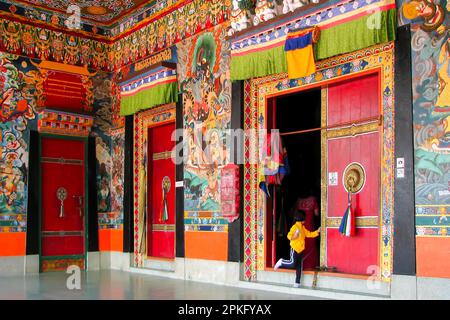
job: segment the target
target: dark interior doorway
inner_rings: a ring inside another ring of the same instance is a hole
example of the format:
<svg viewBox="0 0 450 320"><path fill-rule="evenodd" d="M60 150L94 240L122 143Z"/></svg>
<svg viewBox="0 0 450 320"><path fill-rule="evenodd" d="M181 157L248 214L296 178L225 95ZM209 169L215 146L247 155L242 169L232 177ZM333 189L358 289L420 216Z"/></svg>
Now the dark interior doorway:
<svg viewBox="0 0 450 320"><path fill-rule="evenodd" d="M273 98L268 101L267 119L268 129L279 129L283 146L286 148L289 167L289 174L284 177L280 185L273 185L269 187L271 197L267 199L266 216L266 267L271 268L279 258L288 259L290 250L289 240L287 238L287 233L293 224L292 209L297 206L311 203L317 209L307 212L305 226L312 231L320 226L321 164L321 88L309 90ZM307 247L305 253L304 270L313 269L319 265L319 238L307 242Z"/></svg>

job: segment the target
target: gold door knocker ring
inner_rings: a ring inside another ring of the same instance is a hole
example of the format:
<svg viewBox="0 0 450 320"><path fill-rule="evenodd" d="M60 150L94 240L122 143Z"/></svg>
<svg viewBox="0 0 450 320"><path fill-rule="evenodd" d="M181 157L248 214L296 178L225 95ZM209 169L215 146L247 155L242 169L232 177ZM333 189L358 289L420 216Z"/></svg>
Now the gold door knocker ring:
<svg viewBox="0 0 450 320"><path fill-rule="evenodd" d="M354 194L358 193L364 188L366 177L365 171L362 165L356 162L355 162L348 165L344 171L344 175L343 179L344 187L347 192Z"/></svg>

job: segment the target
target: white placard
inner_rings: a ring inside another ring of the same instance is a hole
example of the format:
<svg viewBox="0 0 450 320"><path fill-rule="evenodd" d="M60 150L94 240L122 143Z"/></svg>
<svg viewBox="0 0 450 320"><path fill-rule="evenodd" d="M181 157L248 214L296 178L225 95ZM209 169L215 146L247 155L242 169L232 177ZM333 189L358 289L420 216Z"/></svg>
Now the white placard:
<svg viewBox="0 0 450 320"><path fill-rule="evenodd" d="M403 158L397 158L397 168L405 168L405 159Z"/></svg>
<svg viewBox="0 0 450 320"><path fill-rule="evenodd" d="M184 181L177 181L176 184L176 188L180 188L184 187Z"/></svg>
<svg viewBox="0 0 450 320"><path fill-rule="evenodd" d="M397 168L396 171L397 175L396 173L397 178L404 178L405 176L405 169L403 168Z"/></svg>
<svg viewBox="0 0 450 320"><path fill-rule="evenodd" d="M329 180L328 185L331 186L337 186L338 184L338 172L329 172Z"/></svg>

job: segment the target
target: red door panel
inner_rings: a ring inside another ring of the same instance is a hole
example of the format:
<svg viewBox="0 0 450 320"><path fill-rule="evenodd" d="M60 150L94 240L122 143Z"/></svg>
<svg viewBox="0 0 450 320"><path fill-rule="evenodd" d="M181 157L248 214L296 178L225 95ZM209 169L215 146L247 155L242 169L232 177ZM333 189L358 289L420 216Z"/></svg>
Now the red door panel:
<svg viewBox="0 0 450 320"><path fill-rule="evenodd" d="M361 192L352 196L352 208L356 216L378 216L380 203L380 159L379 136L378 131L366 134L360 135L353 137L347 137L328 140L328 172L338 172L338 186L329 186L328 191L328 217L342 217L347 207L347 192L343 186L343 175L346 168L350 163L357 162L361 164L366 173L366 181L364 187Z"/></svg>
<svg viewBox="0 0 450 320"><path fill-rule="evenodd" d="M377 73L360 78L350 80L331 85L328 88L328 125L332 126L348 122L356 122L361 120L378 116L380 113L379 96L380 92L379 85L379 77Z"/></svg>
<svg viewBox="0 0 450 320"><path fill-rule="evenodd" d="M341 218L344 214L347 207L347 192L343 185L343 177L346 167L350 164L356 162L362 165L365 171L366 177L365 185L359 193L352 195L352 211L356 217L371 217L378 218L380 214L380 190L381 162L380 133L376 131L352 136L348 136L328 139L327 144L328 159L327 178L330 173L337 174L337 184L327 184L327 218ZM347 127L349 123L357 123L362 120L378 117L380 112L379 103L379 76L375 74L332 85L328 88L328 126L337 126L342 125ZM379 257L379 226L358 226L356 230L356 236L346 237L339 233L339 229L335 227L328 227L326 231L327 257L327 267L336 267L338 272L356 274L369 274L368 267L374 265L378 265Z"/></svg>
<svg viewBox="0 0 450 320"><path fill-rule="evenodd" d="M175 142L171 140L172 134L175 129L175 123L172 123L150 128L148 134L148 139L149 143L148 150L149 159L148 172L148 213L149 213L147 230L148 232L148 256L153 257L174 259L175 255L175 164L169 153L175 148ZM165 196L167 205L167 220L162 213L164 209L164 200Z"/></svg>
<svg viewBox="0 0 450 320"><path fill-rule="evenodd" d="M84 255L85 251L84 201L85 189L85 142L81 140L71 140L43 137L41 147L41 181L42 185L41 190L42 203L41 208L42 215L41 228L41 256L46 257ZM61 203L57 196L57 190L64 187L67 192L67 197L64 203L64 213L61 218L60 214ZM80 206L80 198L82 202Z"/></svg>
<svg viewBox="0 0 450 320"><path fill-rule="evenodd" d="M371 274L370 270L366 269L370 266L374 266L378 265L378 242L379 232L378 228L358 228L356 237L345 237L340 234L338 228L327 228L327 262L329 267L335 266L339 270L337 272L355 274Z"/></svg>

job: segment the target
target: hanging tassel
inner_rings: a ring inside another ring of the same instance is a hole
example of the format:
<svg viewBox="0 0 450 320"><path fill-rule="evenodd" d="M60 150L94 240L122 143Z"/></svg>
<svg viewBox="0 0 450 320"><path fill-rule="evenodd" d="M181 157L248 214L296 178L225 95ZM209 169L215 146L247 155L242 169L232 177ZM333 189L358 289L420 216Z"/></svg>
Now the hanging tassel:
<svg viewBox="0 0 450 320"><path fill-rule="evenodd" d="M348 195L348 206L344 214L339 230L340 233L347 237L350 237L355 235L355 222L354 215L351 209L351 203L352 201L351 196L351 192L349 192Z"/></svg>
<svg viewBox="0 0 450 320"><path fill-rule="evenodd" d="M169 178L167 177L165 177L162 184L163 194L162 208L160 214L160 220L161 222L165 222L169 220L168 209L168 203L167 198L169 190L170 192L171 183Z"/></svg>

